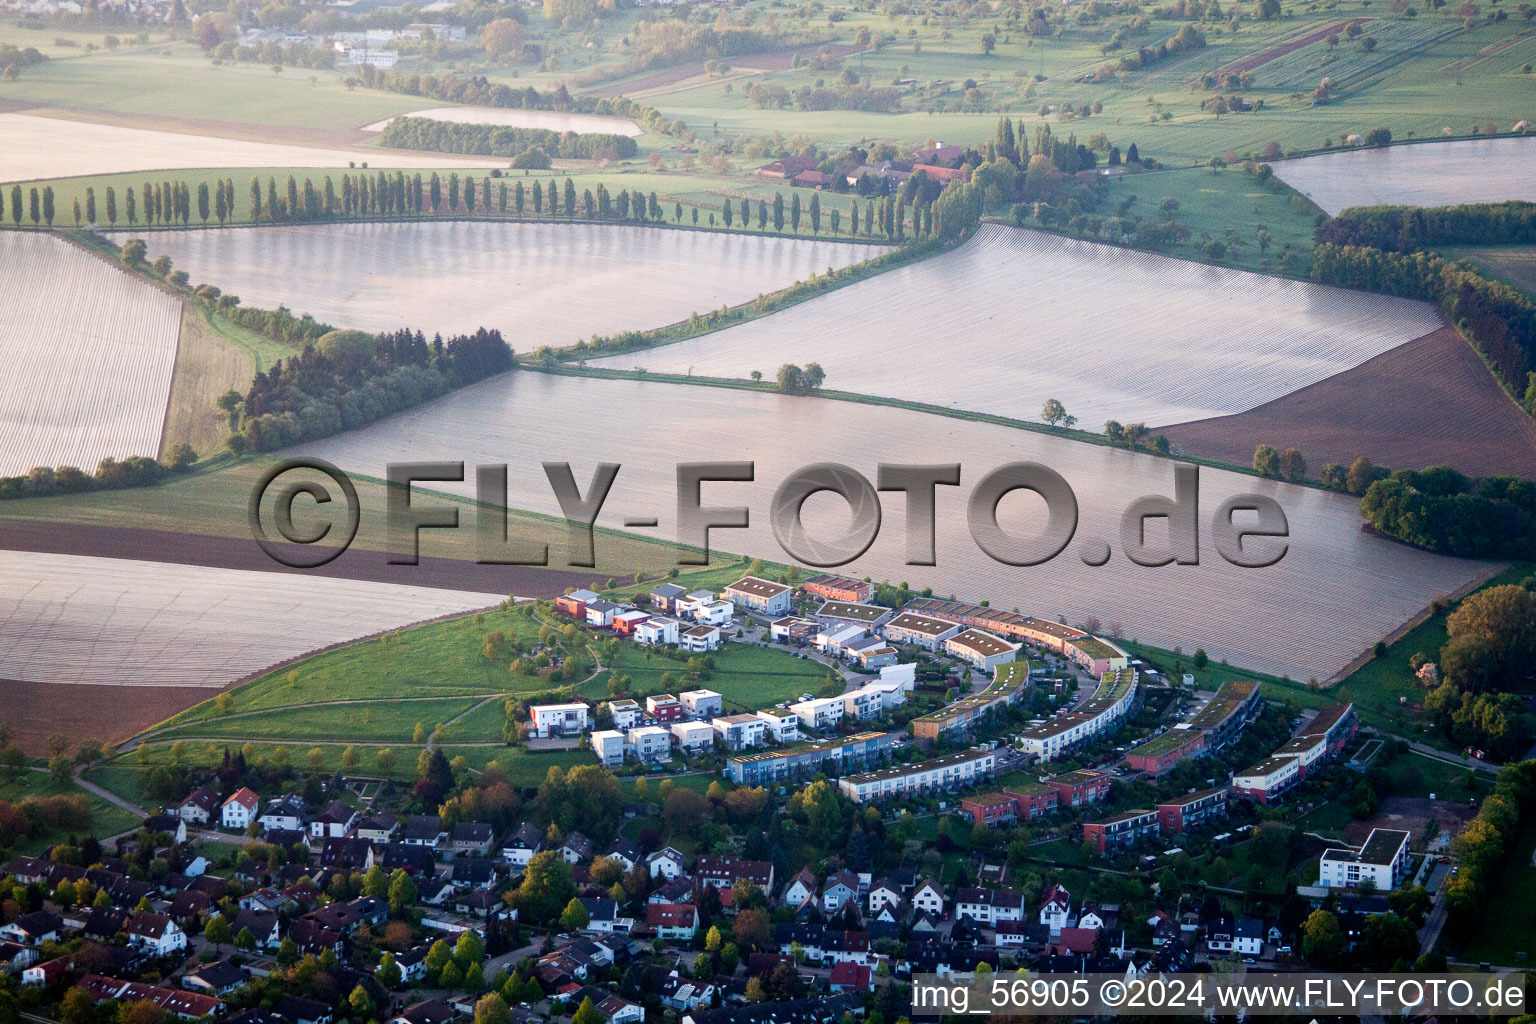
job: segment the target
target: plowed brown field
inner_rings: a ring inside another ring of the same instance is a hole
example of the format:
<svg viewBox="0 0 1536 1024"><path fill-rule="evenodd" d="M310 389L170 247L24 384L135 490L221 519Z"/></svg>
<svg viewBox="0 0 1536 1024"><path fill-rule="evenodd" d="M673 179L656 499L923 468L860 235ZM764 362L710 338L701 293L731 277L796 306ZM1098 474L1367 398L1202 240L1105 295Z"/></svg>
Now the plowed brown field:
<svg viewBox="0 0 1536 1024"><path fill-rule="evenodd" d="M1192 454L1246 466L1259 443L1300 449L1314 476L1325 462L1349 463L1361 454L1392 469L1447 465L1474 476L1510 474L1536 479L1536 421L1523 413L1499 387L1471 347L1449 326L1384 353L1356 367L1244 413L1158 428L1177 446Z"/></svg>
<svg viewBox="0 0 1536 1024"><path fill-rule="evenodd" d="M92 737L115 744L212 696L212 689L178 686L140 686L128 687L84 684L56 684L0 679L0 692L4 697L13 739L28 756L47 756L47 737L56 733L68 737L72 746Z"/></svg>

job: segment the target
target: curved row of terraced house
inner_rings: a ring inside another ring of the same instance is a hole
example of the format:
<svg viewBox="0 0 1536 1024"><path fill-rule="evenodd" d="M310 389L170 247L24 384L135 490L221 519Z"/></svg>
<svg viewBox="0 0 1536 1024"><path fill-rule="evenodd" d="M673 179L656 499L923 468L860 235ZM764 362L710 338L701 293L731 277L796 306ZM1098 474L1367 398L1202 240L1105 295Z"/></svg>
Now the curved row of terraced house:
<svg viewBox="0 0 1536 1024"><path fill-rule="evenodd" d="M1219 751L1237 739L1248 722L1257 716L1261 706L1259 683L1252 681L1230 681L1221 686L1214 697L1191 718L1133 747L1126 755L1126 763L1132 769L1158 776L1166 774L1182 761Z"/></svg>
<svg viewBox="0 0 1536 1024"><path fill-rule="evenodd" d="M1125 668L1106 673L1102 678L1093 696L1075 711L1061 713L1024 731L1020 738L1020 749L1043 762L1057 758L1116 728L1134 709L1139 697L1139 684L1136 669Z"/></svg>
<svg viewBox="0 0 1536 1024"><path fill-rule="evenodd" d="M1233 777L1232 783L1234 794L1265 804L1276 802L1285 793L1341 754L1358 731L1359 721L1351 703L1330 705L1322 709L1291 738L1268 757Z"/></svg>

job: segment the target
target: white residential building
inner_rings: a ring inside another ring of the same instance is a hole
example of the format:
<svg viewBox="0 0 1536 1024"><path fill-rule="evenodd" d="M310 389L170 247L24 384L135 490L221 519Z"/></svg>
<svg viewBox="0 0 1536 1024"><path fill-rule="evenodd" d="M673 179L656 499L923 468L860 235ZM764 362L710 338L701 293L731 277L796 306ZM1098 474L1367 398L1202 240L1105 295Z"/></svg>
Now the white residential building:
<svg viewBox="0 0 1536 1024"><path fill-rule="evenodd" d="M599 627L606 627L611 626L614 615L625 610L624 606L605 600L600 599L586 603L586 621L588 625Z"/></svg>
<svg viewBox="0 0 1536 1024"><path fill-rule="evenodd" d="M841 696L840 697L817 698L792 704L789 710L795 713L804 728L812 731L834 727L845 715L845 704Z"/></svg>
<svg viewBox="0 0 1536 1024"><path fill-rule="evenodd" d="M679 640L680 645L684 650L695 653L702 653L717 650L723 641L720 626L699 624L682 631Z"/></svg>
<svg viewBox="0 0 1536 1024"><path fill-rule="evenodd" d="M260 800L253 791L245 787L241 787L227 798L221 806L220 823L225 829L246 829L256 818Z"/></svg>
<svg viewBox="0 0 1536 1024"><path fill-rule="evenodd" d="M701 608L718 600L713 592L706 590L696 590L674 600L673 607L674 613L683 619L697 620L698 613Z"/></svg>
<svg viewBox="0 0 1536 1024"><path fill-rule="evenodd" d="M667 729L657 726L641 726L629 730L627 735L628 743L638 761L665 761L670 759L672 735Z"/></svg>
<svg viewBox="0 0 1536 1024"><path fill-rule="evenodd" d="M534 705L530 707L530 718L532 725L532 736L539 737L578 735L587 732L591 727L588 704L578 702L562 704Z"/></svg>
<svg viewBox="0 0 1536 1024"><path fill-rule="evenodd" d="M978 670L991 672L999 665L1014 661L1022 645L1011 643L980 629L970 628L945 640L944 647L948 653L966 662Z"/></svg>
<svg viewBox="0 0 1536 1024"><path fill-rule="evenodd" d="M843 701L845 717L857 720L863 720L879 718L883 711L882 695L878 692L871 692L868 687L864 687L844 694L839 699Z"/></svg>
<svg viewBox="0 0 1536 1024"><path fill-rule="evenodd" d="M679 624L677 620L663 617L651 617L635 626L633 632L635 642L644 645L676 645L679 641Z"/></svg>
<svg viewBox="0 0 1536 1024"><path fill-rule="evenodd" d="M709 723L692 721L671 723L670 729L671 735L675 738L677 746L685 752L691 754L712 747L714 738L714 730Z"/></svg>
<svg viewBox="0 0 1536 1024"><path fill-rule="evenodd" d="M942 917L946 904L944 889L937 882L930 878L925 880L914 890L911 900L913 906L916 911Z"/></svg>
<svg viewBox="0 0 1536 1024"><path fill-rule="evenodd" d="M774 742L780 744L796 742L800 739L800 719L794 712L778 708L771 708L756 712L755 716L763 720L768 734Z"/></svg>
<svg viewBox="0 0 1536 1024"><path fill-rule="evenodd" d="M839 787L846 796L859 804L932 791L947 790L971 785L991 774L996 767L997 757L993 750L966 750L913 764L896 766L844 777L839 782Z"/></svg>
<svg viewBox="0 0 1536 1024"><path fill-rule="evenodd" d="M735 606L731 602L722 600L712 600L701 604L695 611L693 618L699 624L721 627L729 626L733 622Z"/></svg>
<svg viewBox="0 0 1536 1024"><path fill-rule="evenodd" d="M885 683L898 683L905 692L912 692L915 688L915 673L917 665L914 663L883 666L880 670L880 682Z"/></svg>
<svg viewBox="0 0 1536 1024"><path fill-rule="evenodd" d="M616 730L593 731L590 738L593 751L604 766L614 766L622 764L625 758L626 742L624 734Z"/></svg>
<svg viewBox="0 0 1536 1024"><path fill-rule="evenodd" d="M1356 889L1369 882L1379 892L1393 891L1406 879L1409 869L1409 831L1377 828L1372 830L1361 849L1330 848L1321 855L1319 885L1330 888Z"/></svg>
<svg viewBox="0 0 1536 1024"><path fill-rule="evenodd" d="M867 631L865 627L857 625L838 624L827 628L817 634L815 641L816 648L829 656L840 657L845 656L849 643L865 638Z"/></svg>
<svg viewBox="0 0 1536 1024"><path fill-rule="evenodd" d="M609 709L614 729L625 730L639 725L643 722L644 712L639 703L632 699L624 699L609 702Z"/></svg>
<svg viewBox="0 0 1536 1024"><path fill-rule="evenodd" d="M702 720L710 719L723 714L723 699L720 693L707 689L699 689L679 693L678 698L691 718Z"/></svg>
<svg viewBox="0 0 1536 1024"><path fill-rule="evenodd" d="M725 717L715 717L711 723L713 730L717 733L726 749L734 751L763 745L766 741L767 723L755 714L740 714Z"/></svg>

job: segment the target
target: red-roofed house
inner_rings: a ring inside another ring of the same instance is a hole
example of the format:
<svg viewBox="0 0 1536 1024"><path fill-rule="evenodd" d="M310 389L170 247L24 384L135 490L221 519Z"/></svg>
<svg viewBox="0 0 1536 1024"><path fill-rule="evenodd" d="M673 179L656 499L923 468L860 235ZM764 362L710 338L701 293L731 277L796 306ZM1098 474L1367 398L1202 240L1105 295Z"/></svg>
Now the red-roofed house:
<svg viewBox="0 0 1536 1024"><path fill-rule="evenodd" d="M1046 952L1051 955L1067 955L1072 954L1085 955L1093 952L1097 934L1097 929L1068 927L1062 929L1059 937L1053 940Z"/></svg>
<svg viewBox="0 0 1536 1024"><path fill-rule="evenodd" d="M223 827L230 829L245 829L255 820L260 803L258 795L247 787L242 787L226 798L222 805L220 819Z"/></svg>
<svg viewBox="0 0 1536 1024"><path fill-rule="evenodd" d="M696 907L690 904L650 904L647 908L647 925L655 930L658 938L665 940L672 939L692 940L697 929L698 919Z"/></svg>
<svg viewBox="0 0 1536 1024"><path fill-rule="evenodd" d="M831 969L829 982L831 991L835 993L847 991L863 993L873 990L873 972L868 965L844 961L836 964Z"/></svg>

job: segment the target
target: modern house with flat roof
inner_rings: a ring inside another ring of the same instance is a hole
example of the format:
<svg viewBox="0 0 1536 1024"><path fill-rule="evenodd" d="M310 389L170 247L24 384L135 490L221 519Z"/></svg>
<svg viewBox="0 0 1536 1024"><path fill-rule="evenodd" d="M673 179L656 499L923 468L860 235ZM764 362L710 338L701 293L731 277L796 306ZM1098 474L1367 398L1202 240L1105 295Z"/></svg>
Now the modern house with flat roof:
<svg viewBox="0 0 1536 1024"><path fill-rule="evenodd" d="M626 750L625 734L616 730L601 730L592 732L590 739L592 750L604 766L617 766L624 762Z"/></svg>
<svg viewBox="0 0 1536 1024"><path fill-rule="evenodd" d="M762 718L752 714L737 714L729 716L714 718L710 724L727 750L733 751L753 748L765 744L767 735L767 724Z"/></svg>
<svg viewBox="0 0 1536 1024"><path fill-rule="evenodd" d="M714 718L723 712L723 698L720 693L705 688L681 692L677 697L690 717L702 720Z"/></svg>
<svg viewBox="0 0 1536 1024"><path fill-rule="evenodd" d="M1251 799L1263 804L1275 803L1282 795L1301 781L1302 775L1298 758L1270 756L1240 773L1234 774L1232 781L1232 791L1234 795Z"/></svg>
<svg viewBox="0 0 1536 1024"><path fill-rule="evenodd" d="M890 620L895 614L895 610L883 606L851 602L829 600L823 603L816 613L816 621L825 629L833 626L856 625L864 629L872 630Z"/></svg>
<svg viewBox="0 0 1536 1024"><path fill-rule="evenodd" d="M1199 791L1157 804L1156 809L1163 836L1181 833L1213 819L1225 817L1228 810L1228 789L1224 787Z"/></svg>
<svg viewBox="0 0 1536 1024"><path fill-rule="evenodd" d="M792 712L781 708L770 708L755 712L754 716L763 721L769 737L776 743L782 744L796 742L800 739L800 718Z"/></svg>
<svg viewBox="0 0 1536 1024"><path fill-rule="evenodd" d="M1083 823L1083 839L1093 844L1102 855L1107 850L1131 845L1143 838L1159 835L1160 825L1158 813L1154 810L1138 809L1120 813L1098 821Z"/></svg>
<svg viewBox="0 0 1536 1024"><path fill-rule="evenodd" d="M608 702L608 707L612 720L614 729L625 730L638 725L643 721L644 715L643 710L637 701L628 698Z"/></svg>
<svg viewBox="0 0 1536 1024"><path fill-rule="evenodd" d="M838 784L842 792L857 804L909 796L925 792L951 790L972 785L991 774L996 767L997 757L993 750L967 750L912 764L895 766L843 777Z"/></svg>
<svg viewBox="0 0 1536 1024"><path fill-rule="evenodd" d="M815 698L791 704L789 710L796 714L804 729L813 731L832 727L842 720L846 712L846 705L842 697Z"/></svg>
<svg viewBox="0 0 1536 1024"><path fill-rule="evenodd" d="M637 761L665 761L671 758L672 735L667 729L659 726L641 726L628 730L627 741Z"/></svg>
<svg viewBox="0 0 1536 1024"><path fill-rule="evenodd" d="M836 774L865 770L886 759L899 733L867 732L816 743L801 743L770 750L735 755L727 758L726 773L735 783L755 786L774 781L803 779L824 770Z"/></svg>
<svg viewBox="0 0 1536 1024"><path fill-rule="evenodd" d="M587 607L590 603L600 599L600 595L592 591L583 589L577 589L568 594L560 596L555 599L555 605L557 610L573 618L585 620Z"/></svg>
<svg viewBox="0 0 1536 1024"><path fill-rule="evenodd" d="M530 706L531 735L539 738L578 735L587 732L591 727L589 708L585 703L572 703L537 705Z"/></svg>
<svg viewBox="0 0 1536 1024"><path fill-rule="evenodd" d="M1372 830L1362 848L1330 848L1321 855L1319 885L1328 888L1357 889L1363 885L1372 886L1379 892L1394 891L1407 878L1410 864L1409 851L1410 832L1377 828Z"/></svg>
<svg viewBox="0 0 1536 1024"><path fill-rule="evenodd" d="M771 622L769 628L770 639L782 643L789 643L802 646L814 642L822 629L814 620L792 615L788 615Z"/></svg>

